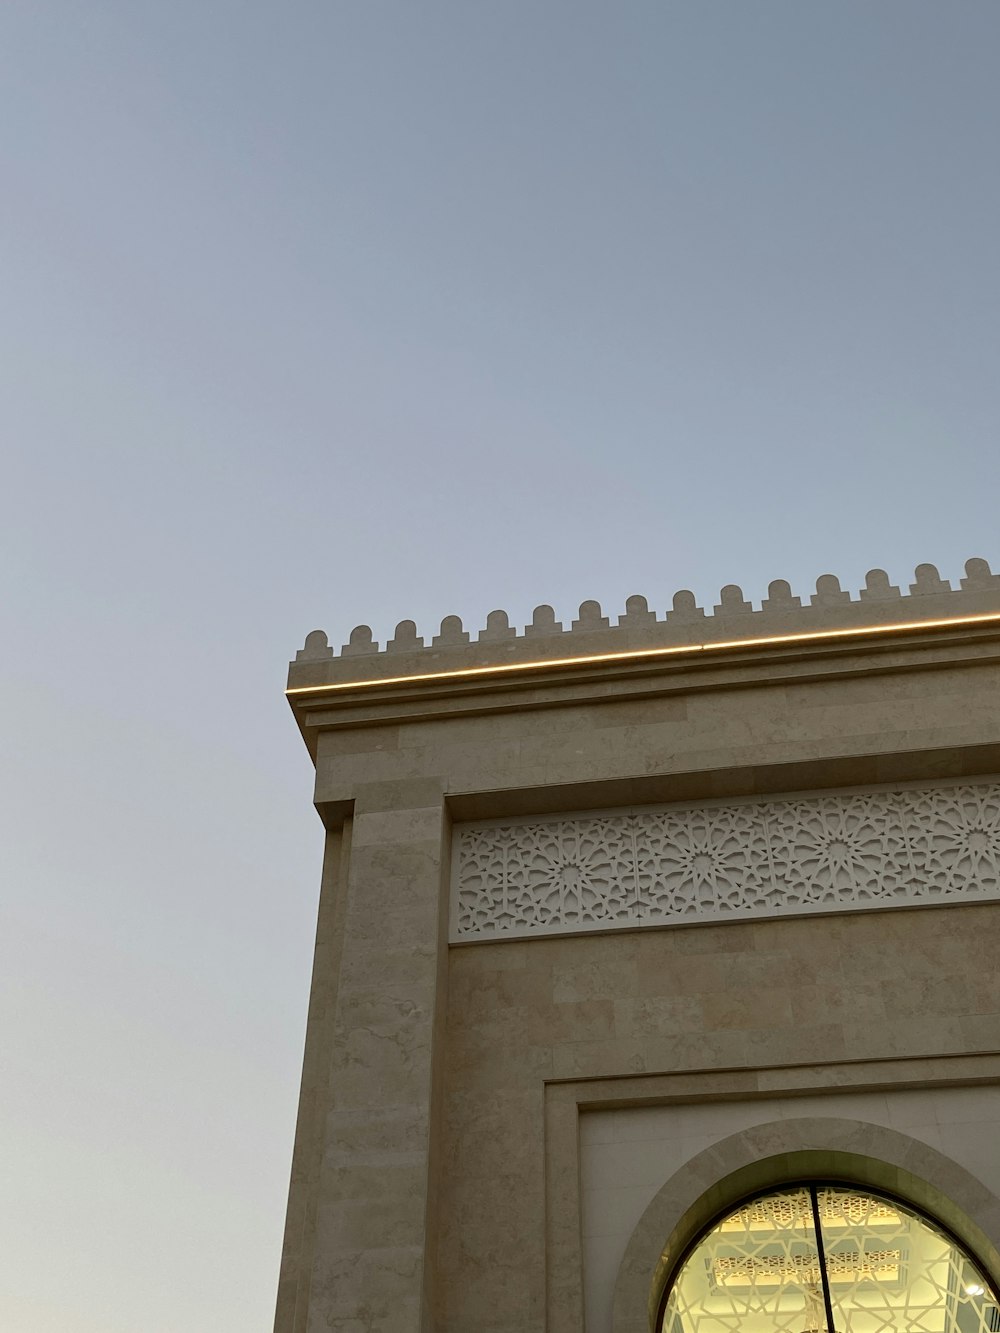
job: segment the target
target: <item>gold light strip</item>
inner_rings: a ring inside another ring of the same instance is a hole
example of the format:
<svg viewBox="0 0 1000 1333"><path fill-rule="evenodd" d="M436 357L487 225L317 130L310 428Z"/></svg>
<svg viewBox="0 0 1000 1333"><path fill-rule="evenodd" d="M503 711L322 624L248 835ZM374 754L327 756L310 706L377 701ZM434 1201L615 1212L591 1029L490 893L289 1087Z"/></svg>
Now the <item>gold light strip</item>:
<svg viewBox="0 0 1000 1333"><path fill-rule="evenodd" d="M887 625L865 626L696 644L629 650L564 658L502 663L436 672L367 679L285 689L288 696L413 683L454 680L505 673L577 666L601 662L639 660L730 649L810 642L864 635L873 635L989 623L1000 623L1000 613L985 613L972 616L896 623Z"/></svg>

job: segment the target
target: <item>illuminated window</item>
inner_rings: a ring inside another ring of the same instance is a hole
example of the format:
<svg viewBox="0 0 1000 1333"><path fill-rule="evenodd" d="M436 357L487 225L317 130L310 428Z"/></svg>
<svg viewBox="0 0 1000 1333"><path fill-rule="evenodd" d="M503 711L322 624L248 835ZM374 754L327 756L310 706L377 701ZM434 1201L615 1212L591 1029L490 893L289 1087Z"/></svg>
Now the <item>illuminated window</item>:
<svg viewBox="0 0 1000 1333"><path fill-rule="evenodd" d="M958 1243L932 1223L896 1201L846 1186L804 1184L761 1195L739 1206L714 1225L692 1249L665 1294L659 1333L1000 1333L997 1296L983 1272Z"/></svg>

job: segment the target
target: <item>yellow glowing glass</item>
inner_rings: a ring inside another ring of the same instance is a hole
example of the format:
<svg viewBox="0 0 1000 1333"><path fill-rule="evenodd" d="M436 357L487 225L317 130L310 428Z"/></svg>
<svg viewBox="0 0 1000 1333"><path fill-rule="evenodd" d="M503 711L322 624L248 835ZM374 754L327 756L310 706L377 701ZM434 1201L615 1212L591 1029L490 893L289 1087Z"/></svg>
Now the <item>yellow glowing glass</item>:
<svg viewBox="0 0 1000 1333"><path fill-rule="evenodd" d="M733 1210L706 1233L689 1254L667 1290L659 1322L659 1333L998 1333L1000 1318L996 1293L979 1267L954 1239L902 1203L846 1186L804 1184L763 1195Z"/></svg>

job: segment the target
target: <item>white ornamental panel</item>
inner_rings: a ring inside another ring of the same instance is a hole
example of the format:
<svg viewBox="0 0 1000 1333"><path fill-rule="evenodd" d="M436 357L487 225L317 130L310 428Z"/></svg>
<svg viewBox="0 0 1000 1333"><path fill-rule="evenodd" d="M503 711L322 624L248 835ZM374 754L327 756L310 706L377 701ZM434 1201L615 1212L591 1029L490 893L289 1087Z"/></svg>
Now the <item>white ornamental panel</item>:
<svg viewBox="0 0 1000 1333"><path fill-rule="evenodd" d="M663 807L457 825L454 831L452 941L782 916L1000 898L1000 783L989 783L831 793L787 799Z"/></svg>

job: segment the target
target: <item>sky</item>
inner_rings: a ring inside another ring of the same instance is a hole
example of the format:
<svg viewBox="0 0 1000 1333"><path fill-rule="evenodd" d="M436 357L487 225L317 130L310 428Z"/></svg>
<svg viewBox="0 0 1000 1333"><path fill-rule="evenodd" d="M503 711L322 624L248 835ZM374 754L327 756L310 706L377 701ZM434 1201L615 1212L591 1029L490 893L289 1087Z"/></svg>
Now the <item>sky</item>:
<svg viewBox="0 0 1000 1333"><path fill-rule="evenodd" d="M997 0L604 0L301 0L285 5L254 0L6 0L0 10L0 729L0 1327L13 1333L267 1333L271 1329L303 1042L322 837L311 803L312 769L282 695L287 660L317 626L339 644L363 621L384 641L403 617L429 635L452 613L475 632L496 607L521 624L545 601L567 622L585 598L617 616L634 592L662 612L682 587L710 606L730 581L758 603L774 577L806 596L826 571L856 590L872 566L906 586L922 561L956 581L970 555L998 564L1000 213Z"/></svg>

